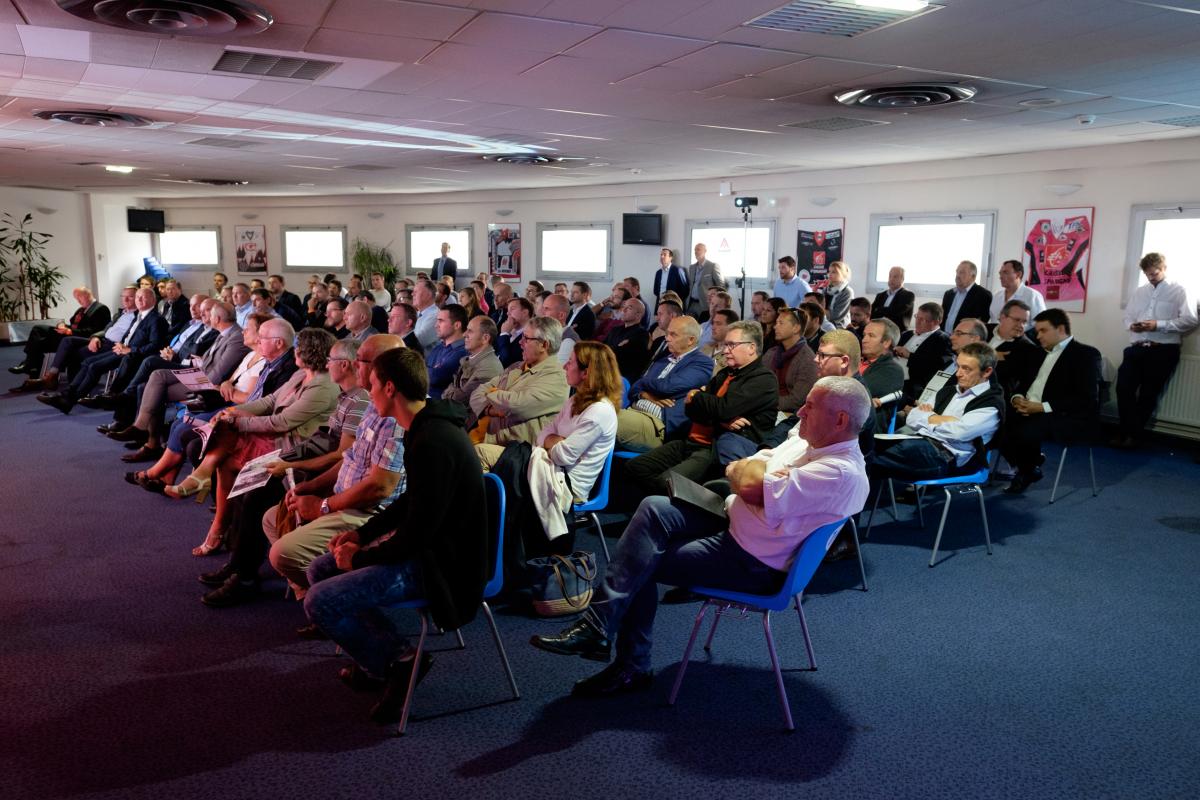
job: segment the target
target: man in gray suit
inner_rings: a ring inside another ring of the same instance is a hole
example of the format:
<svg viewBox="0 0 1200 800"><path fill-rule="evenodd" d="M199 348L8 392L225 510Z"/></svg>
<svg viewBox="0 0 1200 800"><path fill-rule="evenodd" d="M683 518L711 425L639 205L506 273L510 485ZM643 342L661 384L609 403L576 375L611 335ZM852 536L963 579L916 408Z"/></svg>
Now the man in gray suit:
<svg viewBox="0 0 1200 800"><path fill-rule="evenodd" d="M699 243L693 248L696 260L688 269L687 275L689 290L686 313L699 320L707 309L708 288L716 288L724 292L729 287L723 278L718 264L707 260L706 255L707 249L705 244Z"/></svg>
<svg viewBox="0 0 1200 800"><path fill-rule="evenodd" d="M163 421L162 417L167 404L182 401L188 397L189 391L179 380L171 369L160 369L153 372L141 392L137 416L129 426L122 429L119 422L114 422L107 435L114 440L141 443L145 446L137 453L141 458L128 457L131 461L148 459L152 452L160 450L158 438ZM217 332L217 339L200 361L199 367L214 385L220 385L237 367L250 349L244 343L242 329L236 325L236 310L228 304L218 303L209 312L210 323Z"/></svg>
<svg viewBox="0 0 1200 800"><path fill-rule="evenodd" d="M475 316L468 324L464 337L467 356L460 361L460 365L451 382L442 392L441 399L457 402L468 408L468 428L474 424L475 416L470 410L469 406L471 394L480 386L501 374L504 368L495 351L493 344L498 335L498 329L494 321L485 316Z"/></svg>

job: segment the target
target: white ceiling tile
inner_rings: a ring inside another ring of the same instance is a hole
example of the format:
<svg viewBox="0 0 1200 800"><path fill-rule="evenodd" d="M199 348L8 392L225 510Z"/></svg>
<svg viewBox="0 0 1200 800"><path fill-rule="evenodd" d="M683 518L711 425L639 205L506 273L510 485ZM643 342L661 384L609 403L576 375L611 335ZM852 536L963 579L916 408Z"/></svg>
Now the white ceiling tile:
<svg viewBox="0 0 1200 800"><path fill-rule="evenodd" d="M632 0L551 0L537 13L544 18L555 19L588 23L598 23Z"/></svg>
<svg viewBox="0 0 1200 800"><path fill-rule="evenodd" d="M78 61L86 62L89 58L90 44L89 34L81 31L32 26L19 26L17 30L25 54L30 57Z"/></svg>
<svg viewBox="0 0 1200 800"><path fill-rule="evenodd" d="M237 101L243 103L272 105L309 87L299 82L262 80L256 82L236 97Z"/></svg>
<svg viewBox="0 0 1200 800"><path fill-rule="evenodd" d="M698 91L712 86L715 79L712 74L668 67L654 67L617 81L618 86L671 92Z"/></svg>
<svg viewBox="0 0 1200 800"><path fill-rule="evenodd" d="M93 63L140 67L151 67L159 42L158 38L98 32L91 34L91 59Z"/></svg>
<svg viewBox="0 0 1200 800"><path fill-rule="evenodd" d="M718 43L666 63L665 65L673 68L720 74L730 73L741 76L757 74L801 61L806 57L801 54L764 48Z"/></svg>
<svg viewBox="0 0 1200 800"><path fill-rule="evenodd" d="M623 30L607 29L568 51L569 56L622 61L632 70L658 65L704 48L710 43L701 40Z"/></svg>
<svg viewBox="0 0 1200 800"><path fill-rule="evenodd" d="M148 71L142 68L93 63L89 65L80 80L81 83L119 88L129 88L137 85Z"/></svg>
<svg viewBox="0 0 1200 800"><path fill-rule="evenodd" d="M562 81L578 84L609 83L630 75L630 67L618 61L603 60L560 55L549 59L536 65L523 73L523 77L539 80Z"/></svg>
<svg viewBox="0 0 1200 800"><path fill-rule="evenodd" d="M506 14L484 13L472 20L453 37L453 43L529 51L551 54L560 52L603 30L598 26L556 21L534 19Z"/></svg>
<svg viewBox="0 0 1200 800"><path fill-rule="evenodd" d="M230 100L234 99L254 86L259 82L257 78L246 78L221 75L217 74L204 77L193 87L192 92L201 98L216 100Z"/></svg>
<svg viewBox="0 0 1200 800"><path fill-rule="evenodd" d="M225 50L222 46L213 44L174 40L160 42L152 64L153 69L201 73L210 72Z"/></svg>
<svg viewBox="0 0 1200 800"><path fill-rule="evenodd" d="M332 4L334 0L255 0L255 2L270 12L275 18L276 24L285 22L291 24L313 26L319 25Z"/></svg>
<svg viewBox="0 0 1200 800"><path fill-rule="evenodd" d="M541 52L514 50L492 47L447 43L437 48L434 52L423 57L421 63L435 68L463 70L485 75L516 75L547 59L548 55Z"/></svg>
<svg viewBox="0 0 1200 800"><path fill-rule="evenodd" d="M337 0L323 22L325 28L374 34L382 31L403 32L404 36L421 39L447 40L479 12L473 10L420 3L403 2L399 0Z"/></svg>
<svg viewBox="0 0 1200 800"><path fill-rule="evenodd" d="M407 63L415 62L438 45L435 41L412 38L372 34L323 28L314 34L304 50L309 53Z"/></svg>
<svg viewBox="0 0 1200 800"><path fill-rule="evenodd" d="M0 54L24 55L24 51L16 25L0 23Z"/></svg>
<svg viewBox="0 0 1200 800"><path fill-rule="evenodd" d="M22 77L55 81L69 82L73 83L83 75L88 65L84 62L57 59L26 57Z"/></svg>
<svg viewBox="0 0 1200 800"><path fill-rule="evenodd" d="M23 56L17 55L0 54L0 77L19 78L23 69L25 60ZM3 91L5 87L0 84L0 91Z"/></svg>
<svg viewBox="0 0 1200 800"><path fill-rule="evenodd" d="M371 84L393 71L396 67L397 63L390 61L359 59L347 59L316 82L317 85L340 88L359 89Z"/></svg>
<svg viewBox="0 0 1200 800"><path fill-rule="evenodd" d="M527 15L531 16L536 15L550 0L449 0L452 2L477 9Z"/></svg>

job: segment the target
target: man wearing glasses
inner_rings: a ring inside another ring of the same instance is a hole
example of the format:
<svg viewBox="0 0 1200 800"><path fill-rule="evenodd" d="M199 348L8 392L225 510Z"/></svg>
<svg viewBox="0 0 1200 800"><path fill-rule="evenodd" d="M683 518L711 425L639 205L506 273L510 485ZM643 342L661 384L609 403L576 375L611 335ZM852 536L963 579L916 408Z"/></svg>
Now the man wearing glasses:
<svg viewBox="0 0 1200 800"><path fill-rule="evenodd" d="M1032 309L1023 300L1010 300L1004 305L989 345L996 353L997 361L994 380L998 382L1008 399L1016 391L1016 387L1030 371L1036 372L1046 353L1028 338L1025 332L1029 325Z"/></svg>
<svg viewBox="0 0 1200 800"><path fill-rule="evenodd" d="M715 374L705 387L692 390L685 396L685 414L692 424L687 438L669 442L630 461L627 466L628 473L652 494L667 494L669 473L676 472L697 483L703 483L717 464L715 441L725 431L732 430L735 422L743 420L749 423L737 428L736 433L756 444L774 427L778 403L778 383L774 374L761 363L762 329L757 322L742 321L731 324L722 347L726 366Z"/></svg>

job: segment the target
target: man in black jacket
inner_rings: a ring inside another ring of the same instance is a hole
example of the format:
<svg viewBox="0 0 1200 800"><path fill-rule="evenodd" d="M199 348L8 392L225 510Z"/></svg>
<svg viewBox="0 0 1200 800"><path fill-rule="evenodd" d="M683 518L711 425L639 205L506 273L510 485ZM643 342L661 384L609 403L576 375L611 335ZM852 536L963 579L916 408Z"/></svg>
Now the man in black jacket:
<svg viewBox="0 0 1200 800"><path fill-rule="evenodd" d="M667 494L669 473L676 472L698 483L704 482L717 464L715 442L722 433L732 430L758 444L773 429L778 406L778 382L773 372L761 363L762 334L759 323L744 321L730 324L723 345L726 367L716 373L706 386L689 392L684 401L686 414L693 424L686 439L671 441L628 462L626 471L639 485L648 488L647 494Z"/></svg>
<svg viewBox="0 0 1200 800"><path fill-rule="evenodd" d="M275 299L275 306L278 312L280 306L285 306L295 312L295 317L300 320L299 324L289 316L285 317L299 330L303 325L306 313L306 309L299 297L285 288L284 276L277 274L268 275L267 288Z"/></svg>
<svg viewBox="0 0 1200 800"><path fill-rule="evenodd" d="M1099 399L1098 394L1100 355L1096 349L1072 339L1068 313L1052 307L1034 317L1036 334L1046 354L1037 370L1028 374L1009 401L1014 412L1009 415L1000 452L1018 472L1006 492L1012 494L1022 494L1028 485L1042 479L1040 443L1056 433L1078 434L1095 424Z"/></svg>
<svg viewBox="0 0 1200 800"><path fill-rule="evenodd" d="M956 268L954 286L944 294L942 304L944 313L943 330L951 331L962 318L975 318L986 321L990 318L991 311L992 293L976 283L978 268L972 261L962 261Z"/></svg>
<svg viewBox="0 0 1200 800"><path fill-rule="evenodd" d="M170 340L176 336L188 325L192 318L189 300L184 294L180 285L175 279L169 279L164 282L163 289L163 299L160 304L162 317L166 325L166 339Z"/></svg>
<svg viewBox="0 0 1200 800"><path fill-rule="evenodd" d="M24 350L25 356L21 363L9 368L9 373L35 376L40 372L44 355L55 353L60 342L67 336L88 337L103 330L111 321L111 313L107 306L97 301L89 288L81 286L73 290L73 295L79 306L69 320L56 326L36 325L30 331Z"/></svg>
<svg viewBox="0 0 1200 800"><path fill-rule="evenodd" d="M1030 317L1030 308L1024 301L1013 299L1004 305L999 316L999 320L989 344L996 351L998 361L995 372L995 379L1004 391L1006 398L1010 398L1017 390L1017 386L1027 379L1031 372L1035 374L1045 356L1045 351L1032 342L1025 333Z"/></svg>
<svg viewBox="0 0 1200 800"><path fill-rule="evenodd" d="M914 330L902 333L893 352L896 357L907 359L908 378L905 383L905 396L914 398L935 374L953 360L950 336L940 328L942 309L938 304L930 302L921 305L916 314Z"/></svg>
<svg viewBox="0 0 1200 800"><path fill-rule="evenodd" d="M378 414L392 417L406 430L404 462L408 481L407 491L357 530L339 534L330 541L330 552L313 562L307 573L312 586L304 600L306 615L352 657L368 681L387 678L384 696L370 714L379 723L397 721L414 667L419 681L433 661L427 653L415 664L415 649L395 628L380 608L417 597L427 598L433 621L444 630L455 630L474 619L489 572L489 535L486 497L478 459L464 430L465 412L458 404L427 399L428 377L423 359L405 347L380 354L373 362L370 395Z"/></svg>
<svg viewBox="0 0 1200 800"><path fill-rule="evenodd" d="M895 266L889 270L887 289L877 294L871 305L871 318L890 318L902 332L909 329L912 321L915 298L914 293L904 287L905 272L903 267Z"/></svg>

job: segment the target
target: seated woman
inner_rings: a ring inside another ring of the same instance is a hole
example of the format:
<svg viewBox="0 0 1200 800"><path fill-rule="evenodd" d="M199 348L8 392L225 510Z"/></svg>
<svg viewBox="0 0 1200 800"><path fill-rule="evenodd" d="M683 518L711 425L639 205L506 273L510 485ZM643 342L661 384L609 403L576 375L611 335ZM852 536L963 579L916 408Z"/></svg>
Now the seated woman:
<svg viewBox="0 0 1200 800"><path fill-rule="evenodd" d="M163 494L178 499L197 494L202 498L207 495L215 475L217 483L216 513L204 543L193 550L193 555L206 555L219 547L224 537L229 491L236 476L246 462L307 437L330 416L337 403L339 388L330 378L327 369L329 352L336 340L330 333L320 329L303 329L297 336L294 351L297 370L278 391L240 405L223 409L213 419L213 427L203 461L180 485L166 487Z"/></svg>
<svg viewBox="0 0 1200 800"><path fill-rule="evenodd" d="M174 481L183 462L188 444L200 436L194 431L222 410L217 408L206 412L181 412L175 418L168 432L164 453L153 466L146 470L126 473L125 479L154 493L162 494L165 486ZM217 387L227 405L245 402L255 387L266 361L257 348L259 341L259 326L273 318L269 314L256 312L250 315L243 330L243 341L250 349L230 378ZM146 444L147 448L160 446L156 429Z"/></svg>
<svg viewBox="0 0 1200 800"><path fill-rule="evenodd" d="M486 314L480 305L476 289L472 286L467 286L457 291L459 303L467 312L468 321L477 316L485 316Z"/></svg>

